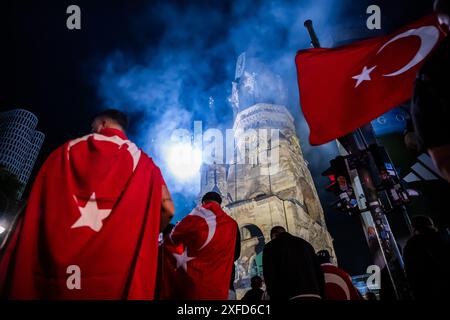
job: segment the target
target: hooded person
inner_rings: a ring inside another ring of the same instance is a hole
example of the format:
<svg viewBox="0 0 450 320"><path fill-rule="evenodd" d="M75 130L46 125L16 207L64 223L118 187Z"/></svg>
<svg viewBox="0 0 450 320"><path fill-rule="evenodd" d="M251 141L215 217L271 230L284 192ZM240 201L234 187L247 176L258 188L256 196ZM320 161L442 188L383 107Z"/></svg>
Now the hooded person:
<svg viewBox="0 0 450 320"><path fill-rule="evenodd" d="M450 38L448 35L450 28L450 0L436 0L434 3L434 10L439 20L441 30L446 36L439 46L430 56L420 69L415 82L414 93L411 106L411 114L414 126L417 146L420 152L427 152L433 161L441 176L450 183L450 127L447 125L450 120L450 92L448 88L450 73Z"/></svg>
<svg viewBox="0 0 450 320"><path fill-rule="evenodd" d="M317 300L323 298L324 290L324 276L314 249L310 243L303 239L290 234L281 226L276 226L271 229L271 241L264 246L263 255L263 274L270 300Z"/></svg>
<svg viewBox="0 0 450 320"><path fill-rule="evenodd" d="M412 217L412 226L414 230L414 235L408 240L404 250L404 264L408 282L416 300L448 300L450 297L450 281L447 275L450 264L450 244L448 236L439 233L431 218L427 216L419 216Z"/></svg>

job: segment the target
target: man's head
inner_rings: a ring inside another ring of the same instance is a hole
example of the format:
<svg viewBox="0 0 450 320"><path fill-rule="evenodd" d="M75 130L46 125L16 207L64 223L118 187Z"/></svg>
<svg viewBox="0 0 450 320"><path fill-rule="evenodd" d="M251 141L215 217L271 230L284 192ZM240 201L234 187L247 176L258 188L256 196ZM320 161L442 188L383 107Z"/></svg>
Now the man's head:
<svg viewBox="0 0 450 320"><path fill-rule="evenodd" d="M205 204L209 202L215 202L221 205L222 201L222 197L216 192L210 191L212 192L208 192L202 197L202 201L201 199L202 204Z"/></svg>
<svg viewBox="0 0 450 320"><path fill-rule="evenodd" d="M448 28L446 29L450 28L450 0L436 0L434 3L434 10L437 14L441 25L444 25Z"/></svg>
<svg viewBox="0 0 450 320"><path fill-rule="evenodd" d="M281 226L276 226L272 228L270 234L271 240L275 239L276 238L281 234L285 232L286 232L285 228Z"/></svg>
<svg viewBox="0 0 450 320"><path fill-rule="evenodd" d="M91 125L92 132L99 133L102 129L109 128L118 129L124 132L128 129L128 119L127 115L120 111L115 109L108 109L103 111L96 115Z"/></svg>
<svg viewBox="0 0 450 320"><path fill-rule="evenodd" d="M261 277L259 276L253 276L251 279L251 285L252 289L260 289L262 286L263 281Z"/></svg>
<svg viewBox="0 0 450 320"><path fill-rule="evenodd" d="M331 258L330 254L328 250L321 250L317 252L317 256L320 264L329 263L331 262Z"/></svg>
<svg viewBox="0 0 450 320"><path fill-rule="evenodd" d="M175 225L171 223L169 223L166 228L162 231L163 236L165 236L171 233L171 232L175 227Z"/></svg>
<svg viewBox="0 0 450 320"><path fill-rule="evenodd" d="M417 234L421 234L431 232L435 232L436 230L433 221L430 217L426 216L418 215L420 216L415 216L411 219L411 223L415 233Z"/></svg>

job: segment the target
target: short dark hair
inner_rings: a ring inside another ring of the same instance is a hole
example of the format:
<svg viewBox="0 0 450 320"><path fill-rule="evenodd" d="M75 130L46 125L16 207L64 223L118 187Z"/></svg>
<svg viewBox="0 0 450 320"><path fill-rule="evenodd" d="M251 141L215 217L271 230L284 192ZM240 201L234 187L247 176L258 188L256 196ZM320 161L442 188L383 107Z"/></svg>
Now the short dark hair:
<svg viewBox="0 0 450 320"><path fill-rule="evenodd" d="M118 124L122 129L126 131L128 128L129 124L129 120L127 115L123 112L116 109L106 109L97 114L94 119L99 118L108 118L112 120Z"/></svg>
<svg viewBox="0 0 450 320"><path fill-rule="evenodd" d="M261 288L262 284L263 281L261 277L257 275L256 275L251 278L251 286L253 289L257 289Z"/></svg>
<svg viewBox="0 0 450 320"><path fill-rule="evenodd" d="M273 236L276 236L281 233L286 232L286 229L284 227L280 226L276 226L271 229L270 234L271 239L275 237Z"/></svg>
<svg viewBox="0 0 450 320"><path fill-rule="evenodd" d="M434 10L438 13L443 13L449 15L450 15L450 0L436 0L434 3Z"/></svg>
<svg viewBox="0 0 450 320"><path fill-rule="evenodd" d="M328 250L324 249L317 252L317 256L320 264L326 263L330 263L331 261L331 256Z"/></svg>
<svg viewBox="0 0 450 320"><path fill-rule="evenodd" d="M430 217L422 215L415 215L417 216L413 216L411 220L411 224L414 230L420 233L423 233L429 231L436 231L433 221Z"/></svg>
<svg viewBox="0 0 450 320"><path fill-rule="evenodd" d="M201 202L203 203L209 201L214 201L219 203L220 205L222 202L222 197L217 192L211 191L209 192L208 192L202 197Z"/></svg>
<svg viewBox="0 0 450 320"><path fill-rule="evenodd" d="M172 230L174 229L175 225L171 223L170 222L162 232L163 236L165 236L171 233Z"/></svg>

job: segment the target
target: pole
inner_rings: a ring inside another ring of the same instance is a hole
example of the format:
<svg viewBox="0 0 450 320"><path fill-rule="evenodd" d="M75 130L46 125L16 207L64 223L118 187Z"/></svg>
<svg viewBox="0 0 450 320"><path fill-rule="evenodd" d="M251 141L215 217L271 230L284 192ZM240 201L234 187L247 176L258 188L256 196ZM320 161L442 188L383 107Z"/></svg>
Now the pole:
<svg viewBox="0 0 450 320"><path fill-rule="evenodd" d="M320 48L321 46L318 38L314 30L312 20L309 20L309 19L304 22L304 25L307 29L311 39L311 45L315 48Z"/></svg>
<svg viewBox="0 0 450 320"><path fill-rule="evenodd" d="M378 198L378 193L372 178L374 165L373 160L370 153L366 152L358 152L356 155L357 163L353 165L357 168L358 175L360 179L366 200L367 206L370 212L376 228L378 242L395 292L397 299L402 300L410 298L405 274L403 261L395 239L386 216Z"/></svg>

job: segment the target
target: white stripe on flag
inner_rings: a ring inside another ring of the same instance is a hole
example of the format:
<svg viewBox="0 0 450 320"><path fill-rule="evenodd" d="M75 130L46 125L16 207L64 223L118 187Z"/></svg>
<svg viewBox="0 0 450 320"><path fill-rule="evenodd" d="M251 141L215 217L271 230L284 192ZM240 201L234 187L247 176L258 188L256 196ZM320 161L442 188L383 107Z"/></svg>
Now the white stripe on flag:
<svg viewBox="0 0 450 320"><path fill-rule="evenodd" d="M421 181L421 179L413 173L412 172L410 173L403 178L404 181L408 183L414 182L417 181Z"/></svg>
<svg viewBox="0 0 450 320"><path fill-rule="evenodd" d="M415 163L411 168L418 174L423 178L426 180L438 180L438 179L431 171L427 170L424 166L419 163Z"/></svg>
<svg viewBox="0 0 450 320"><path fill-rule="evenodd" d="M425 166L432 170L435 174L439 176L439 173L432 160L430 156L424 153L418 157L418 160L422 162Z"/></svg>

